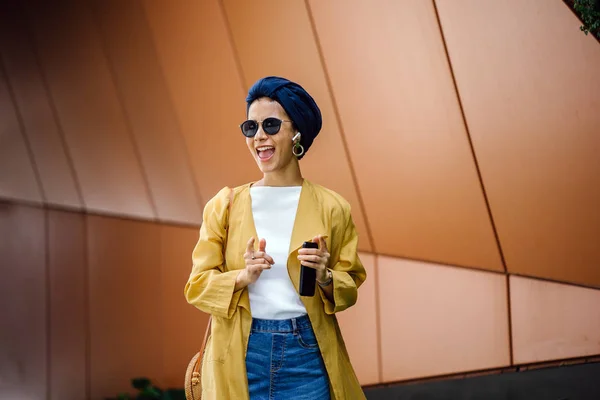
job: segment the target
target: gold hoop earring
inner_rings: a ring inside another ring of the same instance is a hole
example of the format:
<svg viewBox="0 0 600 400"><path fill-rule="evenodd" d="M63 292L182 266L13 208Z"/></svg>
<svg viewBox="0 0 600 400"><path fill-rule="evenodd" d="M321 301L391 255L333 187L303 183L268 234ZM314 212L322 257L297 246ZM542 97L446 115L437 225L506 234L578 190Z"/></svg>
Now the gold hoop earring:
<svg viewBox="0 0 600 400"><path fill-rule="evenodd" d="M295 142L293 146L293 154L298 158L300 158L304 153L304 147L300 144L299 140L298 142Z"/></svg>

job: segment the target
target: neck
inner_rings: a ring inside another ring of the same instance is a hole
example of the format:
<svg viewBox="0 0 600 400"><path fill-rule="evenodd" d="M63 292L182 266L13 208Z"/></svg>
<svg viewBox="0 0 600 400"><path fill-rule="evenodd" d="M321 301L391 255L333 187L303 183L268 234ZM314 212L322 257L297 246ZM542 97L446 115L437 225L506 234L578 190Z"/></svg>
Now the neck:
<svg viewBox="0 0 600 400"><path fill-rule="evenodd" d="M257 183L263 186L301 186L304 180L301 173L298 160L293 159L286 167L280 170L267 173L263 174L263 179Z"/></svg>

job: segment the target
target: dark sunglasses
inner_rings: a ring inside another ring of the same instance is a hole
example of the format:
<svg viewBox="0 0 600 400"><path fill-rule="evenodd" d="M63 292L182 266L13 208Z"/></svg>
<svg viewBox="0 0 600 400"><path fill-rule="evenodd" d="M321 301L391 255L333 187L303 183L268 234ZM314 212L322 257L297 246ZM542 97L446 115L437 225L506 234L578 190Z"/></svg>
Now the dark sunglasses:
<svg viewBox="0 0 600 400"><path fill-rule="evenodd" d="M262 121L262 128L264 132L270 135L274 135L278 133L280 129L283 122L293 122L288 120L282 120L273 117L269 117ZM240 125L241 130L243 135L250 138L255 136L259 128L260 121L252 120L247 120Z"/></svg>

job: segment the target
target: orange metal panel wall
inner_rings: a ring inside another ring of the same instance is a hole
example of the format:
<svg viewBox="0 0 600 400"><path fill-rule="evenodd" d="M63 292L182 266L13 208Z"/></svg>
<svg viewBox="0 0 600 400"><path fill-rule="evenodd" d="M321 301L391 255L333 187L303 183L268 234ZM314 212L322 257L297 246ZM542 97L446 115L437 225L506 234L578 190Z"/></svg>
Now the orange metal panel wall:
<svg viewBox="0 0 600 400"><path fill-rule="evenodd" d="M32 50L31 43L21 10L13 5L16 3L7 1L0 4L0 14L2 18L0 25L0 52L2 63L12 91L14 106L18 113L24 134L34 158L36 171L39 175L41 190L47 203L57 205L78 208L82 206L80 195L78 191L74 173L66 152L58 123L48 96L47 88L40 70L36 55ZM22 151L14 147L19 142L15 140L12 146L0 148L0 153L3 149L8 153L0 155L0 160L10 160L12 156L19 158L23 163L29 159ZM23 166L18 169L9 168L4 171L13 171L13 177L20 180L19 185L33 184L27 176L29 166ZM19 129L2 129L7 134L16 134ZM1 117L3 124L7 124L14 119ZM4 112L10 112L12 106L2 105ZM8 92L2 88L0 96L8 96ZM21 199L27 199L32 196L24 192ZM5 174L1 174L0 180L6 179ZM31 187L28 191L35 193L35 189ZM37 193L33 198L39 200Z"/></svg>
<svg viewBox="0 0 600 400"><path fill-rule="evenodd" d="M78 214L49 210L48 215L47 239L48 243L48 271L50 335L49 363L50 399L85 399L87 394L88 360L87 348L89 341L88 323L86 237L85 218L82 214Z"/></svg>
<svg viewBox="0 0 600 400"><path fill-rule="evenodd" d="M0 389L0 398L45 398L47 391L52 398L86 398L89 390L92 398L104 398L130 389L129 379L138 376L147 376L163 387L180 387L188 360L198 351L208 317L185 302L183 287L190 271L191 251L198 237L198 229L168 226L59 211L49 210L46 223L43 209L0 203L0 262L3 278L0 282L0 319L2 326L0 333L0 369L3 379Z"/></svg>
<svg viewBox="0 0 600 400"><path fill-rule="evenodd" d="M2 274L0 281L0 374L2 381L0 388L0 399L38 399L45 398L47 391L47 320L46 309L47 305L45 223L44 211L40 209L0 203L0 263Z"/></svg>
<svg viewBox="0 0 600 400"><path fill-rule="evenodd" d="M191 268L191 250L197 242L199 233L197 229L166 226L161 226L160 231L160 292L161 298L160 307L162 314L161 332L162 344L161 348L164 370L163 384L172 387L181 387L184 372L192 356L199 351L208 320L208 316L187 303L183 294L183 287L189 276Z"/></svg>
<svg viewBox="0 0 600 400"><path fill-rule="evenodd" d="M379 334L376 281L376 256L369 254L359 254L366 270L368 278L359 290L359 299L356 305L339 314L338 319L343 336L349 352L350 359L354 367L359 380L364 385L381 383Z"/></svg>
<svg viewBox="0 0 600 400"><path fill-rule="evenodd" d="M17 199L37 203L42 203L43 197L39 188L34 170L20 122L16 107L11 97L11 92L7 83L5 69L0 65L0 181L0 196L10 199Z"/></svg>
<svg viewBox="0 0 600 400"><path fill-rule="evenodd" d="M244 119L245 112L244 93L236 67L235 59L228 37L226 25L217 0L168 2L148 0L143 3L148 22L152 30L160 64L178 116L202 199L204 203L226 185L232 186L259 179L259 172L247 150L244 139L238 126Z"/></svg>
<svg viewBox="0 0 600 400"><path fill-rule="evenodd" d="M311 179L340 193L350 202L357 229L360 235L359 248L364 251L372 251L367 225L359 200L358 190L352 177L350 161L344 147L344 136L337 121L334 105L328 89L326 79L305 3L300 0L279 1L263 0L249 2L237 0L225 0L224 4L236 51L241 67L245 86L248 87L261 77L269 75L280 75L299 82L314 97L320 108L323 115L323 128L307 155L301 162L301 167L306 178ZM239 98L241 106L243 98Z"/></svg>
<svg viewBox="0 0 600 400"><path fill-rule="evenodd" d="M94 2L96 20L100 26L105 50L128 125L132 132L157 210L159 220L201 223L201 204L196 192L195 183L189 165L189 158L158 60L151 34L141 4L137 1L102 0Z"/></svg>
<svg viewBox="0 0 600 400"><path fill-rule="evenodd" d="M579 22L562 2L530 1L479 2L474 0L436 1L325 1L227 0L111 1L3 2L0 6L0 199L48 205L48 210L0 202L0 305L0 354L0 397L15 398L102 398L129 389L129 378L146 375L163 386L181 386L185 366L200 344L208 317L186 303L183 294L204 203L221 188L260 178L237 125L245 118L245 91L258 77L276 73L298 81L314 95L324 114L324 129L301 165L306 177L342 193L350 202L361 237L360 247L369 278L360 290L358 305L338 315L352 361L363 385L507 366L516 364L599 354L600 290L510 276L510 300L505 272L600 287L600 224L599 91L600 46L578 30ZM84 208L89 214L58 211L55 207ZM165 222L192 223L194 227L171 226ZM118 216L157 220L141 222Z"/></svg>
<svg viewBox="0 0 600 400"><path fill-rule="evenodd" d="M511 315L512 321L514 359L516 363L528 363L600 354L600 290L579 287L512 276L510 280L510 290L512 311Z"/></svg>
<svg viewBox="0 0 600 400"><path fill-rule="evenodd" d="M101 217L91 216L87 220L88 234L89 268L90 337L91 395L96 399L111 392L117 394L129 385L129 379L139 376L162 378L163 370L161 330L160 326L162 298L160 276L160 227L154 224Z"/></svg>
<svg viewBox="0 0 600 400"><path fill-rule="evenodd" d="M94 24L90 6L85 2L74 1L67 3L41 2L28 5L27 12L35 43L64 134L80 183L85 204L89 210L130 215L145 218L155 218L155 212L151 204L145 180L124 115L102 45L98 30Z"/></svg>
<svg viewBox="0 0 600 400"><path fill-rule="evenodd" d="M311 5L319 37L353 161L358 167L356 173L378 253L495 270L503 269L453 85L432 3L427 1L312 1Z"/></svg>
<svg viewBox="0 0 600 400"><path fill-rule="evenodd" d="M458 0L436 2L467 119L509 272L600 286L600 247L597 242L600 235L600 156L600 113L598 109L600 102L600 47L593 37L583 35L578 29L579 21L561 1L550 2L543 0L521 1L517 0L499 1Z"/></svg>
<svg viewBox="0 0 600 400"><path fill-rule="evenodd" d="M378 257L381 344L382 348L382 369L383 381L392 381L508 366L510 362L506 277L502 274L447 267L385 257Z"/></svg>

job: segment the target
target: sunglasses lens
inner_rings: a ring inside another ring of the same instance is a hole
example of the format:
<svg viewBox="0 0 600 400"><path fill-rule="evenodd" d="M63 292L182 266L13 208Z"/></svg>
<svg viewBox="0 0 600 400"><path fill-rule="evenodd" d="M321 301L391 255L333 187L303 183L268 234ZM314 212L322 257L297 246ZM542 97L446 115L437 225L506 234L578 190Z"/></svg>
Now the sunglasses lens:
<svg viewBox="0 0 600 400"><path fill-rule="evenodd" d="M272 135L273 135L279 132L282 122L282 121L276 118L268 118L263 121L263 129L267 134Z"/></svg>
<svg viewBox="0 0 600 400"><path fill-rule="evenodd" d="M256 121L248 120L243 123L242 122L241 129L243 134L247 137L253 137L256 133L258 129L258 125Z"/></svg>

